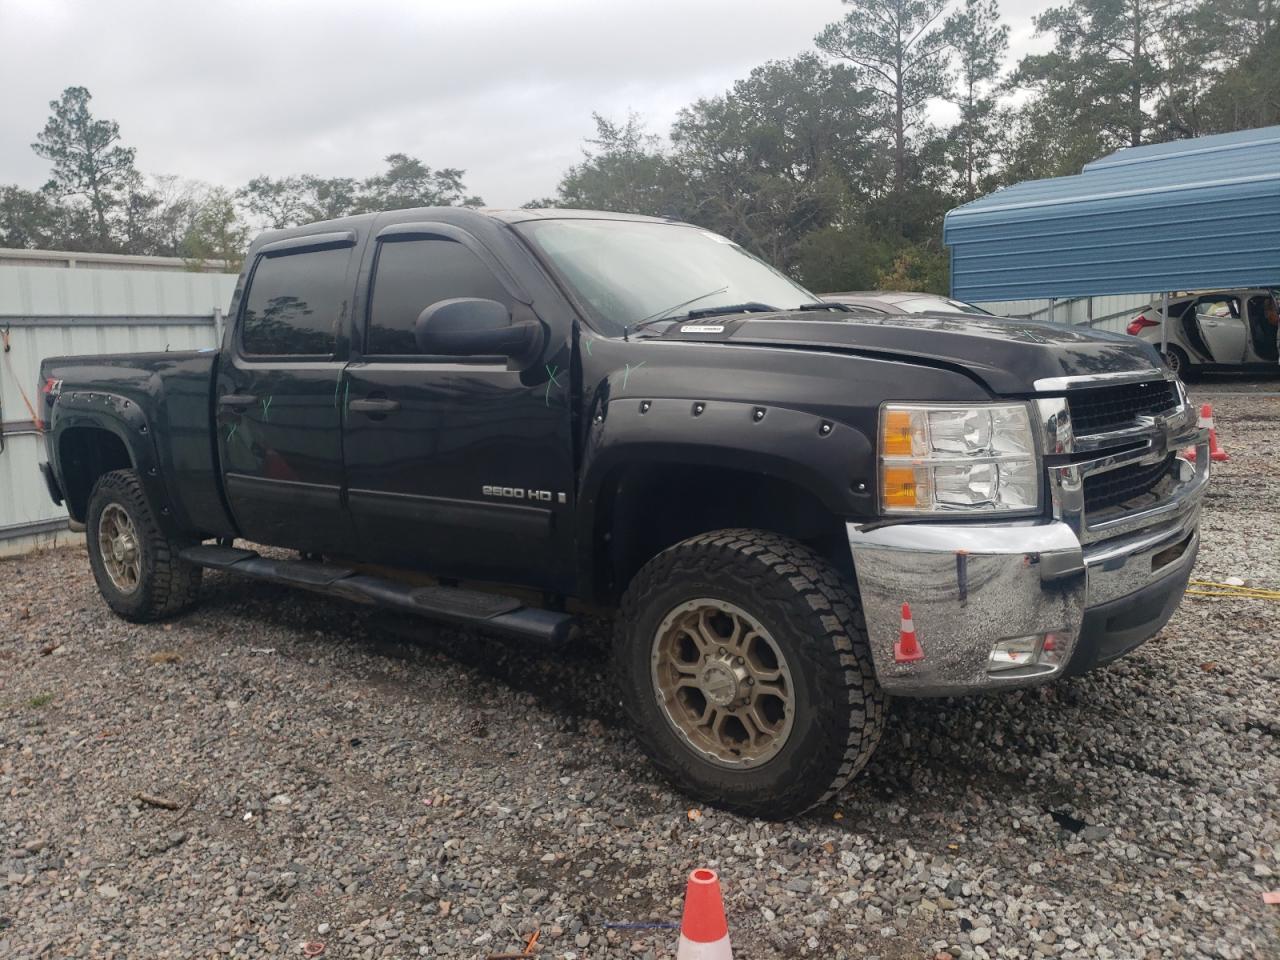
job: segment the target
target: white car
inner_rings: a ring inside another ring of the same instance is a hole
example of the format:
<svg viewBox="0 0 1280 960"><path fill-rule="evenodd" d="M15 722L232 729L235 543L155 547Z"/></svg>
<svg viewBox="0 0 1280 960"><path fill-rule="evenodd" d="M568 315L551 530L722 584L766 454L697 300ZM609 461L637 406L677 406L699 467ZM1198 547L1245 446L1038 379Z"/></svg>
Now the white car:
<svg viewBox="0 0 1280 960"><path fill-rule="evenodd" d="M1167 364L1185 380L1204 370L1243 370L1254 368L1277 369L1277 327L1271 320L1277 316L1276 290L1262 288L1185 293L1170 298L1166 356ZM1128 325L1127 332L1153 344L1157 349L1161 348L1163 315L1158 301L1143 309Z"/></svg>

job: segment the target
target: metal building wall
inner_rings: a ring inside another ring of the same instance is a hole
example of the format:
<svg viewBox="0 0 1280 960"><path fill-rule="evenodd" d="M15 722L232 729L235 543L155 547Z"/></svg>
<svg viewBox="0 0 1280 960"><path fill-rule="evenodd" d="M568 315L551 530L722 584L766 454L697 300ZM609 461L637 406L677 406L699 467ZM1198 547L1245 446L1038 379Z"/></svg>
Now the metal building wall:
<svg viewBox="0 0 1280 960"><path fill-rule="evenodd" d="M1088 325L1097 330L1116 332L1124 332L1128 322L1146 306L1159 299L1159 294L1129 294L1092 297L1071 298L1062 300L1034 299L983 302L976 304L998 316L1020 318L1046 322L1054 322L1080 326Z"/></svg>
<svg viewBox="0 0 1280 960"><path fill-rule="evenodd" d="M1264 286L1280 286L1280 125L1177 142L1128 148L1086 166L1080 175L1019 183L949 211L944 220L944 242L951 251L951 295L969 301L1079 297L1152 291Z"/></svg>
<svg viewBox="0 0 1280 960"><path fill-rule="evenodd" d="M228 307L236 279L233 275L142 268L132 263L119 270L96 262L92 269L0 264L0 328L9 349L0 356L0 419L3 423L3 448L0 452L0 556L67 539L65 510L51 503L37 464L45 459L43 438L37 431L25 401L39 409L38 373L41 360L50 356L195 349L217 345L219 319Z"/></svg>

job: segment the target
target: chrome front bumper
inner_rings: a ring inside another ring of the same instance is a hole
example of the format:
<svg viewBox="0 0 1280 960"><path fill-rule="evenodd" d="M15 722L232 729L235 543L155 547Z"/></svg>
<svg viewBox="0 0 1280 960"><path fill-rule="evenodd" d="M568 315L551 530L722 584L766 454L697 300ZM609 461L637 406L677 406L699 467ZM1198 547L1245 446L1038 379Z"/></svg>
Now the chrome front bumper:
<svg viewBox="0 0 1280 960"><path fill-rule="evenodd" d="M1032 685L1077 672L1116 657L1156 634L1176 608L1197 553L1200 506L1209 477L1208 433L1188 424L1171 432L1168 445L1194 442L1198 453L1194 464L1178 455L1171 496L1150 508L1087 522L1081 502L1083 477L1105 465L1073 457L1069 465L1049 466L1054 520L981 524L930 522L847 527L877 678L887 692L902 695L939 696ZM905 663L895 660L903 603L909 604L923 659ZM1052 653L992 657L996 646L1010 640L1049 636ZM1071 451L1069 437L1048 449ZM1164 456L1165 443L1151 454Z"/></svg>

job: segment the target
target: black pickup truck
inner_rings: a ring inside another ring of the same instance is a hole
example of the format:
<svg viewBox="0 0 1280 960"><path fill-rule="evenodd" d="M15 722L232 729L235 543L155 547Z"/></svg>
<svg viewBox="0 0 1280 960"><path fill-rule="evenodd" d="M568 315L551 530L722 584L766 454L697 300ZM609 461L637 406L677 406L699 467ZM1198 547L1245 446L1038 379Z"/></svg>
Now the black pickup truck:
<svg viewBox="0 0 1280 960"><path fill-rule="evenodd" d="M828 799L864 766L880 738L888 694L936 696L1015 688L1080 673L1119 656L1155 634L1177 608L1197 552L1199 508L1208 478L1207 442L1178 379L1137 339L973 314L875 316L818 298L725 238L689 224L608 213L440 208L366 215L264 234L252 244L219 351L47 359L44 364L49 491L86 530L92 570L109 607L140 622L176 614L195 602L205 567L408 611L552 649L572 638L583 611L616 611L614 662L619 695L653 763L689 794L744 813L782 818ZM287 548L264 556L236 541Z"/></svg>

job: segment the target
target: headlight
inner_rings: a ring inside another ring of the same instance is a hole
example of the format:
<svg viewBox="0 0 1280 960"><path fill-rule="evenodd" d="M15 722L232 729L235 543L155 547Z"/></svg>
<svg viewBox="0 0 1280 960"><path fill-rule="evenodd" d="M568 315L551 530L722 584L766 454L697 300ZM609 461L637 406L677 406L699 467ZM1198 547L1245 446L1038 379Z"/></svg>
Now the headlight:
<svg viewBox="0 0 1280 960"><path fill-rule="evenodd" d="M1033 512L1039 508L1041 483L1030 416L1025 403L971 406L887 404L881 408L880 433L880 480L882 510L890 514L922 514L948 512Z"/></svg>

